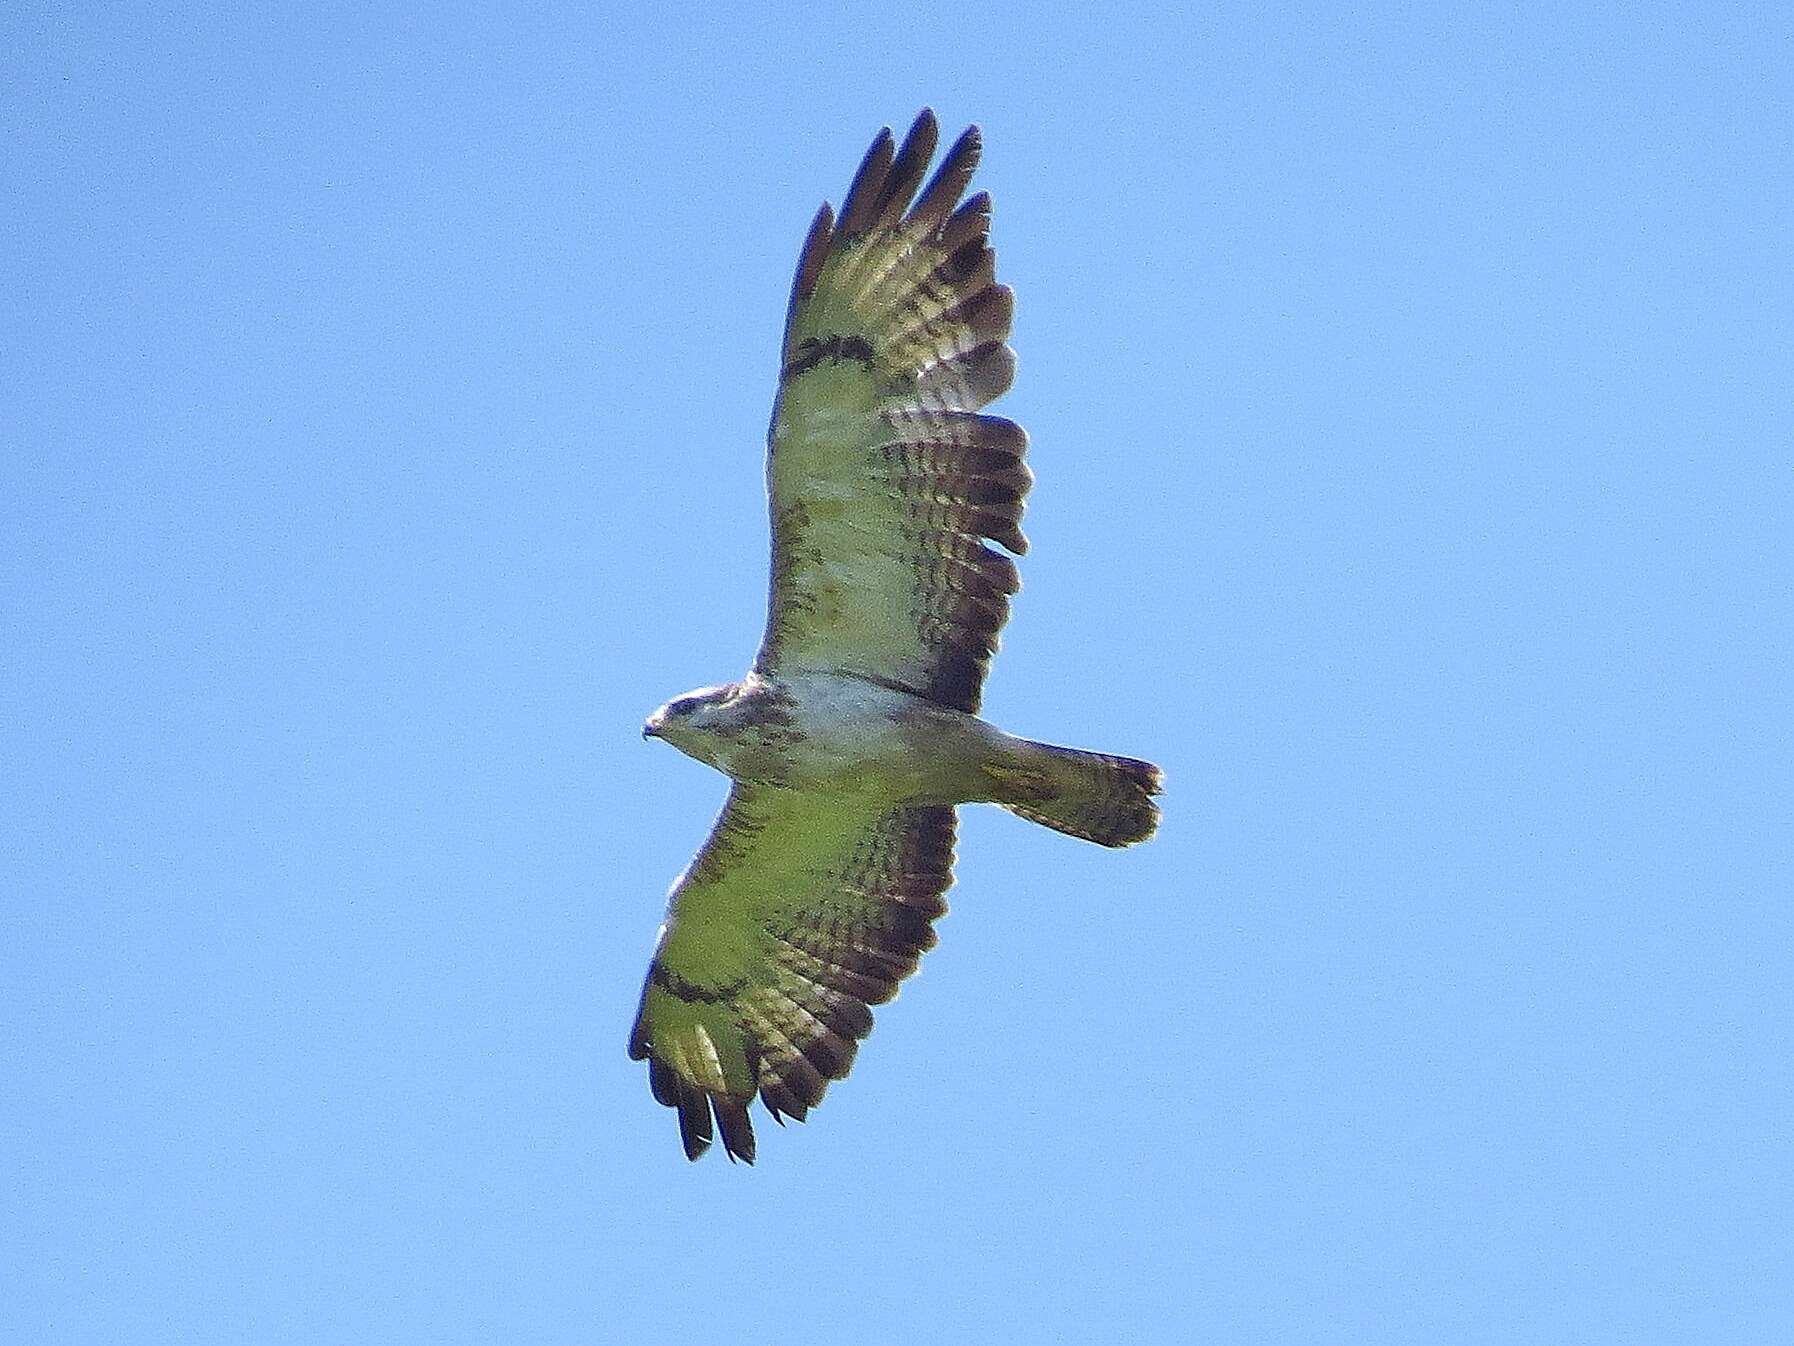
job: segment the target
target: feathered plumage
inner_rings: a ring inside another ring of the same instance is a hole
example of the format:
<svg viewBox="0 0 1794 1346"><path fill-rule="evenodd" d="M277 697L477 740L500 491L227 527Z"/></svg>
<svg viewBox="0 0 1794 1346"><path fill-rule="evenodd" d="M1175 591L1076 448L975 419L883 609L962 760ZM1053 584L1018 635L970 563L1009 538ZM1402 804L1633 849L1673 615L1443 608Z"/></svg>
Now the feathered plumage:
<svg viewBox="0 0 1794 1346"><path fill-rule="evenodd" d="M677 1111L686 1154L696 1159L719 1133L728 1155L752 1162L756 1145L747 1107L757 1093L774 1118L802 1118L849 1069L873 1016L932 945L952 875L956 803L987 799L1066 833L1114 846L1145 839L1157 824L1158 769L1147 763L1012 739L976 717L986 673L1019 581L1011 555L1026 552L1021 509L1031 482L1021 427L979 410L1011 385L1012 292L996 282L988 196L963 197L981 152L976 127L958 137L924 187L938 139L935 118L924 110L899 146L887 129L873 142L836 216L825 203L803 244L791 296L767 464L773 543L768 622L754 670L741 682L680 698L656 713L646 731L727 772L737 783L703 850L675 886L630 1042L631 1057L647 1060L653 1097Z"/></svg>

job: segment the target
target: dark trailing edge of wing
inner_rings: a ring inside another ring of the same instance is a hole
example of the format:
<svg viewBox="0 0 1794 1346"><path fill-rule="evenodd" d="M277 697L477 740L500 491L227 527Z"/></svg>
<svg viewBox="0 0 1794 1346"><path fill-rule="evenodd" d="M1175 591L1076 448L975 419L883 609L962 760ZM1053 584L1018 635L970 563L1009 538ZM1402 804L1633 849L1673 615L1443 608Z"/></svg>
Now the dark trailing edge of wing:
<svg viewBox="0 0 1794 1346"><path fill-rule="evenodd" d="M851 919L836 914L832 904L796 913L767 931L773 977L756 991L741 986L703 987L651 967L648 984L687 1002L730 1006L748 1031L750 1063L761 1101L775 1121L804 1120L832 1082L849 1074L860 1043L874 1027L871 1006L889 1001L937 939L932 923L947 910L944 895L952 880L956 811L944 805L893 810L870 829L839 880L865 900ZM648 1060L650 1089L657 1102L677 1112L683 1149L689 1160L703 1156L719 1133L727 1156L753 1164L757 1145L748 1109L753 1095L718 1094L688 1081L655 1053L644 1013L639 1012L627 1047L631 1060ZM758 1031L768 1015L783 1010L785 1023L803 1023L802 1032L771 1034Z"/></svg>

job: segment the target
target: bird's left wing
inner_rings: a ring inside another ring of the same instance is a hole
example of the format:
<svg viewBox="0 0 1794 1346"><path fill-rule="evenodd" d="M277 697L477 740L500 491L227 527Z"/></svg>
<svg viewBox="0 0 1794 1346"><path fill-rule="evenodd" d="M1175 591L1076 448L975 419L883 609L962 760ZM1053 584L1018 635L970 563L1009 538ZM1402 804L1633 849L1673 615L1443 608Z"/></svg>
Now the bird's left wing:
<svg viewBox="0 0 1794 1346"><path fill-rule="evenodd" d="M737 784L702 851L675 886L630 1041L631 1058L648 1060L651 1090L658 1101L677 1110L686 1155L695 1160L712 1144L714 1114L728 1155L752 1162L756 1146L747 1107L757 1092L774 1118L804 1118L831 1080L844 1077L873 1022L869 1006L889 1000L935 940L932 921L945 911L944 893L951 882L955 817L952 807L891 807L869 797Z"/></svg>
<svg viewBox="0 0 1794 1346"><path fill-rule="evenodd" d="M773 534L770 612L756 670L778 678L807 670L858 675L966 712L977 711L986 670L1019 582L1014 563L984 543L987 538L1020 555L1027 547L1019 522L1031 475L1023 460L1027 437L1016 423L978 411L1010 386L1015 358L1006 343L1013 309L1011 291L994 281L995 256L989 245L990 201L983 192L959 203L980 155L976 127L961 136L917 195L937 141L936 120L925 110L898 147L887 129L872 145L836 217L823 206L801 253L791 298L767 467Z"/></svg>

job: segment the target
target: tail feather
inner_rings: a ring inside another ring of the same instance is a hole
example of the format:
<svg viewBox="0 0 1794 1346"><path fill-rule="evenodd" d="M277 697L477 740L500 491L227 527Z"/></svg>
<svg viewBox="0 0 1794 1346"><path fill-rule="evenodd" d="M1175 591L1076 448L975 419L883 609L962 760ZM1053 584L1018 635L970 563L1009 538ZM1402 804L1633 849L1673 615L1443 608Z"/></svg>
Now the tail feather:
<svg viewBox="0 0 1794 1346"><path fill-rule="evenodd" d="M1030 742L1025 763L990 769L997 787L995 801L1018 815L1066 834L1109 847L1127 846L1149 839L1157 829L1161 813L1152 798L1162 792L1162 771L1151 763L1135 759Z"/></svg>

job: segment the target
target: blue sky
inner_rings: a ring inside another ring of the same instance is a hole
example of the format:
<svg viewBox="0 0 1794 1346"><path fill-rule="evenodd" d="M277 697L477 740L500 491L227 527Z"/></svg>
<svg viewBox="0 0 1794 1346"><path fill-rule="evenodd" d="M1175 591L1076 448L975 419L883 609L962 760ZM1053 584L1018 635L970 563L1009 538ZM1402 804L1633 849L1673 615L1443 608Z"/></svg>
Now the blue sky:
<svg viewBox="0 0 1794 1346"><path fill-rule="evenodd" d="M1794 1327L1791 702L1794 27L1777 8L1646 5L1005 13L763 6L750 21L578 6L159 11L23 5L2 19L6 270L0 351L0 1336L41 1343L1078 1341L1764 1343ZM808 1126L762 1130L759 1166L689 1165L623 1042L667 886L705 834L724 782L637 731L660 700L746 667L764 616L762 445L789 269L816 203L839 197L870 136L922 107L984 126L1002 277L1016 288L1020 380L1000 407L1032 432L1031 554L986 711L1020 733L1156 758L1170 778L1161 838L1115 854L969 809L943 939Z"/></svg>

